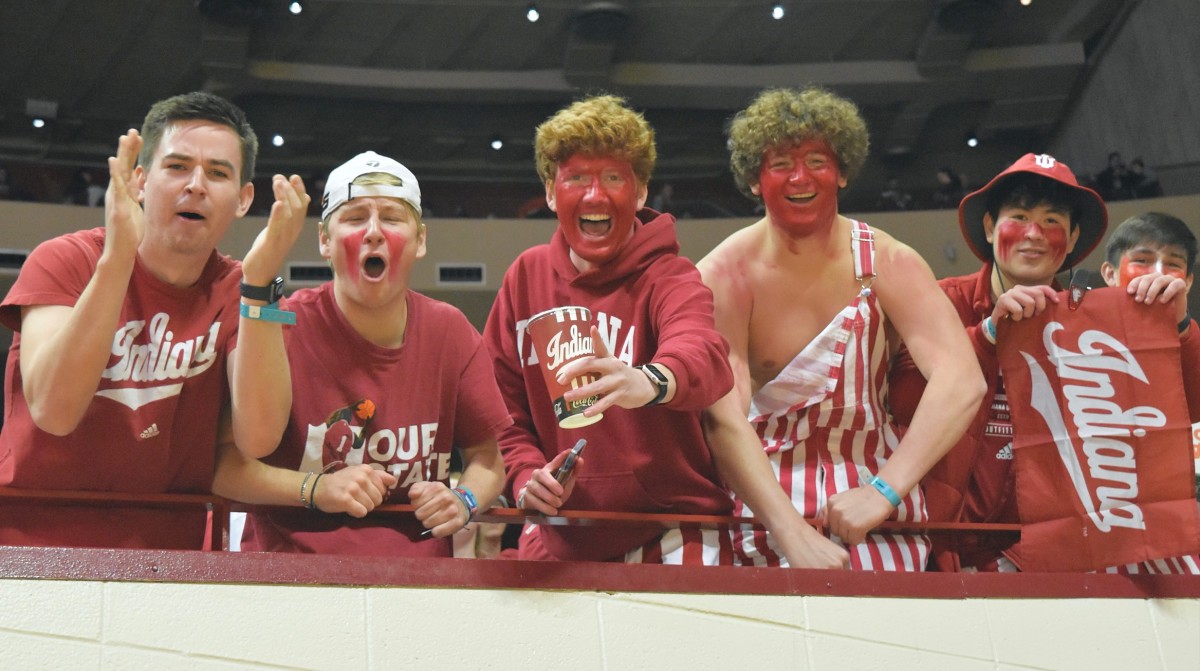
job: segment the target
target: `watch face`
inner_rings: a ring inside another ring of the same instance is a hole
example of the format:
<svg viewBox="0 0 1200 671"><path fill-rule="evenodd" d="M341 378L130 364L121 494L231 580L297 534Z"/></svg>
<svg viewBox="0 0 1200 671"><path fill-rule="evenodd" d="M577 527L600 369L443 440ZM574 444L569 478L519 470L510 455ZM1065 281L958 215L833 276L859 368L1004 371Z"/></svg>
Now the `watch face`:
<svg viewBox="0 0 1200 671"><path fill-rule="evenodd" d="M271 303L277 302L283 295L283 277L277 277L271 284L265 287L249 285L243 282L240 287L242 297L254 300L262 300Z"/></svg>

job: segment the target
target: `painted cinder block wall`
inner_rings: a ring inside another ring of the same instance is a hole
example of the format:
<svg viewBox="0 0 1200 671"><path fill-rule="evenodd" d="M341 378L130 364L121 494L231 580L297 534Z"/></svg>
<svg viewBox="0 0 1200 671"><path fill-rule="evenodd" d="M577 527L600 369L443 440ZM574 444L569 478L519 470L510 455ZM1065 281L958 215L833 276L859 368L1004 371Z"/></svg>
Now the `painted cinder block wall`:
<svg viewBox="0 0 1200 671"><path fill-rule="evenodd" d="M160 583L0 579L0 667L7 669L420 669L424 668L613 670L620 669L912 669L931 670L1064 669L1164 669L1189 671L1200 668L1200 599L912 599L853 597L679 594L483 589Z"/></svg>

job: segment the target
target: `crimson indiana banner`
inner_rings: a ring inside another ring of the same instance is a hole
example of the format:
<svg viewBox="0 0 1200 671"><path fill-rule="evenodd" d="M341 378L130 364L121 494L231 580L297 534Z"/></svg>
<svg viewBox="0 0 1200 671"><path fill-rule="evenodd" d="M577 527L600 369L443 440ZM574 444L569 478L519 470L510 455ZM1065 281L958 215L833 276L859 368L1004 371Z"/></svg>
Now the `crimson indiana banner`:
<svg viewBox="0 0 1200 671"><path fill-rule="evenodd" d="M1014 431L1013 447L1018 508L1023 527L1020 541L1008 554L1023 571L1084 571L1200 552L1200 516L1194 496L1189 421L1182 380L1178 335L1171 305L1139 305L1119 287L1090 290L1075 310L1070 310L1065 293L1041 315L1016 322L1003 320L998 331L998 350Z"/></svg>

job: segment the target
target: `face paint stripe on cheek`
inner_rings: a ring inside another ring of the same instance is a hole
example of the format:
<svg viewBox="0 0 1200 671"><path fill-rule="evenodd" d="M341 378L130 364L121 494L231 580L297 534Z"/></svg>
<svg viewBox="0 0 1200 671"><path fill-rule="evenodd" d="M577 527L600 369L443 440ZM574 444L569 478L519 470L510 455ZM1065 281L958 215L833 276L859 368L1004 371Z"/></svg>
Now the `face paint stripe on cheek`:
<svg viewBox="0 0 1200 671"><path fill-rule="evenodd" d="M341 242L347 268L345 268L351 280L356 281L360 278L360 264L361 252L366 232L364 229L347 235Z"/></svg>
<svg viewBox="0 0 1200 671"><path fill-rule="evenodd" d="M388 275L389 279L396 279L401 270L401 264L397 262L401 257L407 245L407 241L403 236L391 231L385 231L384 236L389 256Z"/></svg>

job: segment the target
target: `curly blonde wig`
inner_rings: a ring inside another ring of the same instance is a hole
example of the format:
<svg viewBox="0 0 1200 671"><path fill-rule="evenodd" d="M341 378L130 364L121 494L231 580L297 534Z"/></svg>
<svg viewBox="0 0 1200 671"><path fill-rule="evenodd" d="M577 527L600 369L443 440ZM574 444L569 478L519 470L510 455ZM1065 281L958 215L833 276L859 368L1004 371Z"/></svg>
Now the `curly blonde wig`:
<svg viewBox="0 0 1200 671"><path fill-rule="evenodd" d="M820 138L828 142L836 158L843 177L851 181L861 168L867 156L869 141L866 125L854 103L819 87L809 87L804 89L772 89L761 92L750 106L735 115L729 126L730 163L737 187L744 194L753 199L761 199L750 191L750 186L758 183L764 152L772 147L796 145L812 138Z"/></svg>
<svg viewBox="0 0 1200 671"><path fill-rule="evenodd" d="M537 127L535 138L535 157L538 174L545 184L555 179L558 164L579 153L591 156L613 156L629 162L637 179L643 184L648 183L656 162L654 132L642 115L629 109L622 98L610 95L601 95L578 101L561 110Z"/></svg>

